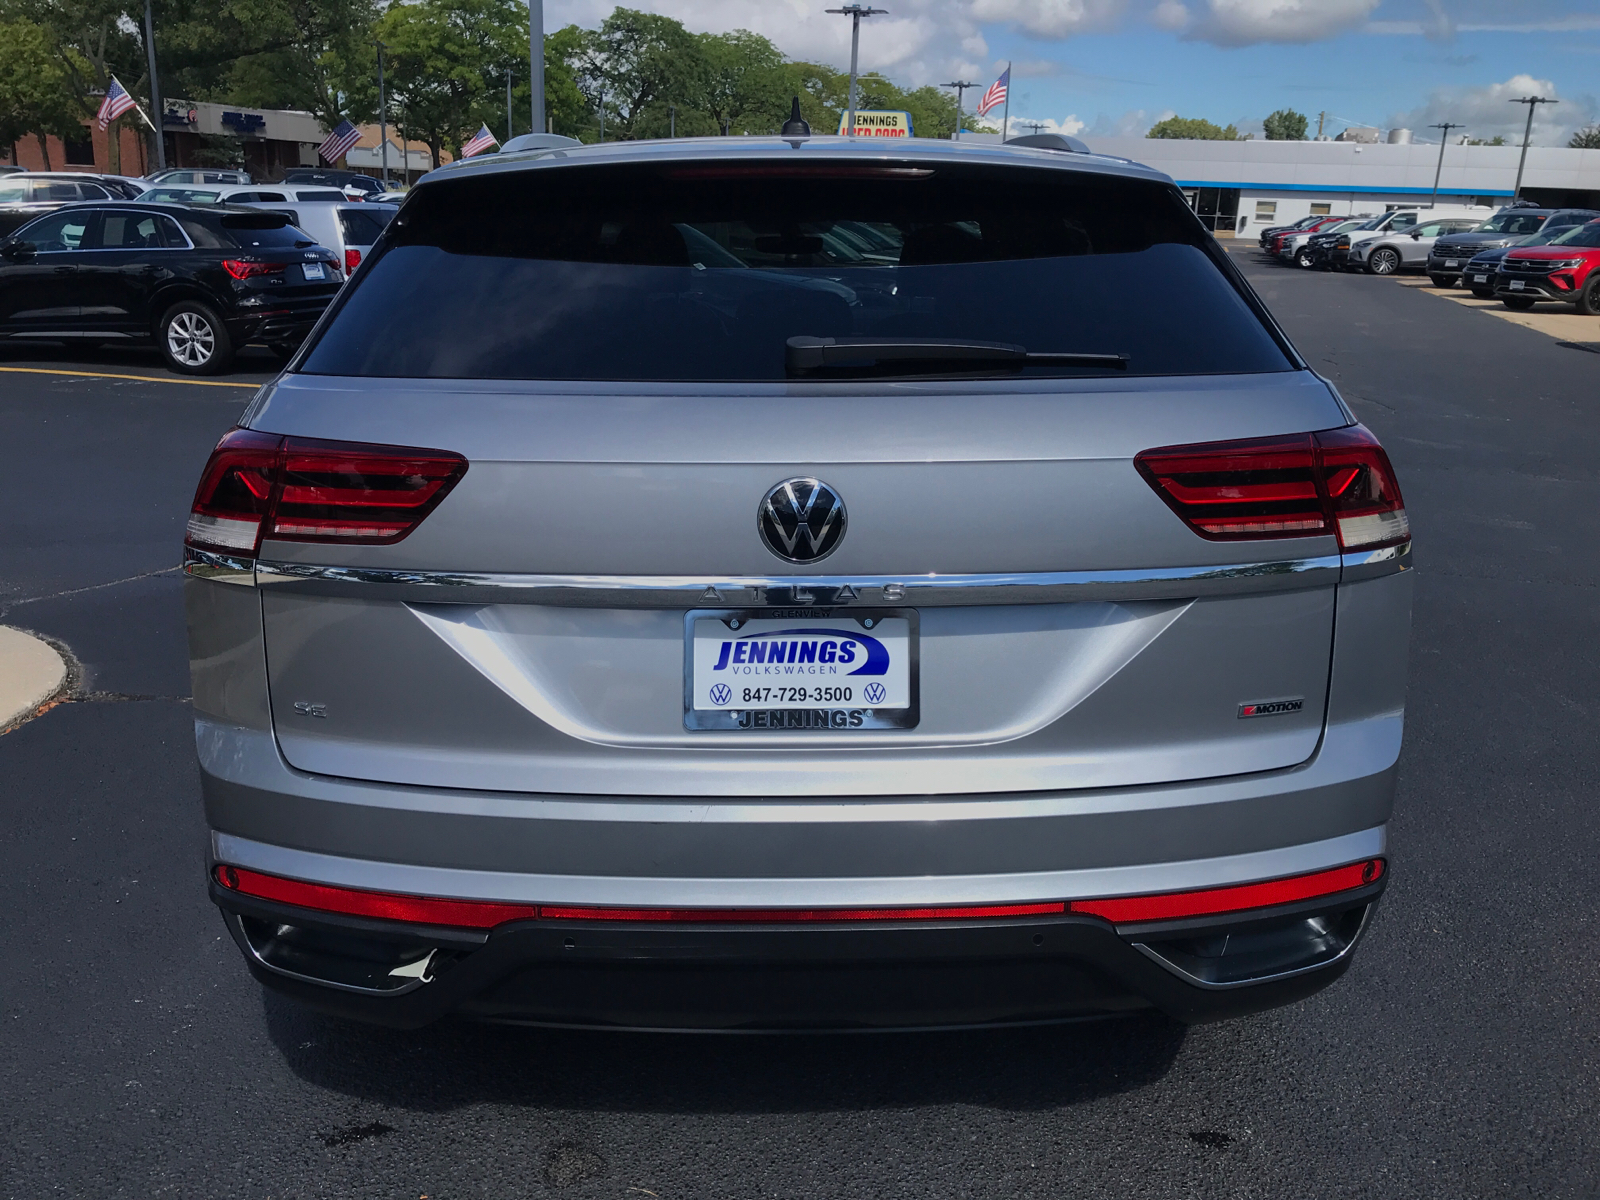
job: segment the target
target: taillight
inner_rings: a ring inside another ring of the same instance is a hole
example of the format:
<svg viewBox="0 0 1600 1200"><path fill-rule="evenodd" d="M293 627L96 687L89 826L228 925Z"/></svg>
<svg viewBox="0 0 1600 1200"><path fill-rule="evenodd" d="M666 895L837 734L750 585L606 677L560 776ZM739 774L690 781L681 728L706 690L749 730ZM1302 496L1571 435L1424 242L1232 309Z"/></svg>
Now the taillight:
<svg viewBox="0 0 1600 1200"><path fill-rule="evenodd" d="M1336 534L1343 549L1371 549L1408 540L1409 525L1393 469L1379 442L1361 425L1287 437L1157 448L1136 455L1135 465L1162 498L1198 535L1213 540L1251 540Z"/></svg>
<svg viewBox="0 0 1600 1200"><path fill-rule="evenodd" d="M225 270L236 280L245 280L253 277L280 274L285 271L287 264L238 260L224 260L222 264Z"/></svg>
<svg viewBox="0 0 1600 1200"><path fill-rule="evenodd" d="M362 255L360 249L347 248L344 252L345 271L347 275L353 272L360 263Z"/></svg>
<svg viewBox="0 0 1600 1200"><path fill-rule="evenodd" d="M263 539L311 542L393 544L412 532L463 476L469 464L461 456L443 451L284 437L235 429L222 439L206 465L192 508L185 541L190 546L254 557Z"/></svg>

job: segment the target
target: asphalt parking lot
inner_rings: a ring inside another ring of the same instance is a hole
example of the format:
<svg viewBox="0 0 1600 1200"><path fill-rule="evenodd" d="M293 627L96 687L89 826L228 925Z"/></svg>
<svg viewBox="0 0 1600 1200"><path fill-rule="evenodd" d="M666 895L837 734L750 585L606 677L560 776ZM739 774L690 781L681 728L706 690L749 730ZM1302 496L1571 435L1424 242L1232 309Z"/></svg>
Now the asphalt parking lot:
<svg viewBox="0 0 1600 1200"><path fill-rule="evenodd" d="M0 1193L7 1197L662 1197L1583 1197L1600 1190L1600 970L1590 940L1600 929L1597 711L1600 700L1600 357L1583 346L1390 280L1279 269L1242 243L1229 247L1300 347L1385 442L1399 470L1416 536L1418 577L1406 746L1392 840L1392 884L1365 946L1341 983L1295 1008L1189 1030L1154 1019L971 1033L758 1037L599 1034L448 1023L410 1034L347 1026L266 995L252 982L203 891L203 829L193 757L176 560L187 503L207 452L253 391L163 378L154 357L102 356L66 362L0 356L0 398L0 620L64 642L83 665L75 697L0 738L0 867L11 897L0 931L0 1076L10 1080L0 1142ZM265 358L219 382L252 385L276 367Z"/></svg>

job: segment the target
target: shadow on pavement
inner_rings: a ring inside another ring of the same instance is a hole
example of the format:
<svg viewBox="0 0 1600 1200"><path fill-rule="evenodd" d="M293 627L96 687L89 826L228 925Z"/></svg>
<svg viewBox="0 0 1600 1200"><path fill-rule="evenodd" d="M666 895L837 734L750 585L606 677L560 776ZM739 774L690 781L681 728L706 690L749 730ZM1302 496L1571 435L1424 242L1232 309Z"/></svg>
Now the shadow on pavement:
<svg viewBox="0 0 1600 1200"><path fill-rule="evenodd" d="M438 1112L486 1102L543 1108L688 1113L757 1113L867 1110L958 1103L1004 1110L1030 1111L1061 1107L1147 1086L1168 1073L1185 1039L1187 1028L1155 1014L1069 1024L957 1032L793 1035L677 1035L554 1030L446 1020L420 1031L400 1032L328 1018L270 992L263 992L267 1031L292 1071L305 1082L353 1097L411 1110Z"/></svg>

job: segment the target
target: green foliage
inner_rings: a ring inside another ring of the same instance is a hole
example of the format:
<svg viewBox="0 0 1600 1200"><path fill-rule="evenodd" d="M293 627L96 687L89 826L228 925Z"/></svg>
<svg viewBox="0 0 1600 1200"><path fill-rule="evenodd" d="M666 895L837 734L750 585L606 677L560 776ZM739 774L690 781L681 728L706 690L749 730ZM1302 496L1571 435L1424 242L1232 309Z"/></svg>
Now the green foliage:
<svg viewBox="0 0 1600 1200"><path fill-rule="evenodd" d="M1568 144L1569 148L1584 149L1600 149L1600 123L1576 131L1570 139ZM1503 139L1497 138L1494 144L1503 144Z"/></svg>
<svg viewBox="0 0 1600 1200"><path fill-rule="evenodd" d="M1149 138L1202 140L1241 140L1236 127L1231 124L1222 128L1207 120L1198 118L1185 118L1174 116L1152 126L1145 136Z"/></svg>
<svg viewBox="0 0 1600 1200"><path fill-rule="evenodd" d="M1291 109L1280 109L1269 115L1263 123L1266 140L1305 140L1309 123L1305 115Z"/></svg>
<svg viewBox="0 0 1600 1200"><path fill-rule="evenodd" d="M90 71L89 65L71 49L58 46L49 29L29 20L0 21L0 43L6 50L0 57L0 144L8 147L28 134L50 134L77 137L82 135L87 99L78 81Z"/></svg>

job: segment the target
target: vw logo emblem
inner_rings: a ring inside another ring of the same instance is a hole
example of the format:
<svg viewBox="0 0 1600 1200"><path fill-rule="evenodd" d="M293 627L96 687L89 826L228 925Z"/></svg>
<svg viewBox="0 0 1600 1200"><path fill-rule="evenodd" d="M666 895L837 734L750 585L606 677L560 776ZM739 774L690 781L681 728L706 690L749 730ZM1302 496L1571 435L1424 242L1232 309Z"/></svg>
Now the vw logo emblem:
<svg viewBox="0 0 1600 1200"><path fill-rule="evenodd" d="M717 684L710 689L710 698L717 706L725 705L731 700L732 694L731 688L724 684Z"/></svg>
<svg viewBox="0 0 1600 1200"><path fill-rule="evenodd" d="M758 530L765 545L778 557L792 563L812 563L827 557L837 547L845 532L847 516L843 501L831 487L815 478L803 477L782 481L767 492L758 509Z"/></svg>
<svg viewBox="0 0 1600 1200"><path fill-rule="evenodd" d="M886 695L886 690L881 683L874 682L867 685L864 691L865 699L872 704L882 703Z"/></svg>

